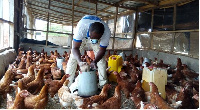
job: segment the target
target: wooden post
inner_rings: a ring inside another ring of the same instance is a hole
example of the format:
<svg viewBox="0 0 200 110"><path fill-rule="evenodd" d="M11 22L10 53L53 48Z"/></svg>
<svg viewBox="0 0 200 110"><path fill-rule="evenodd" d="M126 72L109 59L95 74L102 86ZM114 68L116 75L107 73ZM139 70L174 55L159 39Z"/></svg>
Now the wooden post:
<svg viewBox="0 0 200 110"><path fill-rule="evenodd" d="M177 10L177 6L175 4L174 6L173 19L173 31L177 30L176 29L176 18ZM173 36L172 34L172 40L171 51L169 52L173 53L174 49L175 41L175 37L176 33L175 32Z"/></svg>
<svg viewBox="0 0 200 110"><path fill-rule="evenodd" d="M50 8L51 0L49 0L48 9L48 14L47 23L47 27L46 40L46 47L48 44L48 38L49 26L49 15L50 17L49 12Z"/></svg>
<svg viewBox="0 0 200 110"><path fill-rule="evenodd" d="M173 19L173 31L177 30L176 29L176 18L177 8L175 4L174 6Z"/></svg>
<svg viewBox="0 0 200 110"><path fill-rule="evenodd" d="M97 12L98 10L97 5L97 1L95 1L95 14L97 17Z"/></svg>
<svg viewBox="0 0 200 110"><path fill-rule="evenodd" d="M72 0L72 36L68 36L71 37L72 37L73 40L74 31L73 33L74 29L74 0ZM70 48L72 48L72 45L70 45Z"/></svg>
<svg viewBox="0 0 200 110"><path fill-rule="evenodd" d="M133 26L134 29L133 38L132 51L135 47L136 48L137 33L138 21L138 12L139 14L138 9L136 9L135 16L134 28Z"/></svg>
<svg viewBox="0 0 200 110"><path fill-rule="evenodd" d="M154 20L154 9L152 9L151 23L151 31L152 33L153 32L153 28ZM151 33L150 36L150 41L149 48L152 49L153 47L153 34Z"/></svg>
<svg viewBox="0 0 200 110"><path fill-rule="evenodd" d="M115 50L114 48L115 38L116 26L117 19L118 11L118 7L117 5L116 10L114 21L114 25L113 36L113 40L112 49Z"/></svg>

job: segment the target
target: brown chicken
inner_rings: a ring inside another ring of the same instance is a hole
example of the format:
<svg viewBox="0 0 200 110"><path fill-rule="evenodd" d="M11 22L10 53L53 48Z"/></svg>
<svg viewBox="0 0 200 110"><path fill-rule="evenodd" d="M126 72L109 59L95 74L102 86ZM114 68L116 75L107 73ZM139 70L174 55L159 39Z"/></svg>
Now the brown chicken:
<svg viewBox="0 0 200 110"><path fill-rule="evenodd" d="M156 109L157 108L155 104L152 104L148 103L143 105L145 106L142 108L139 109Z"/></svg>
<svg viewBox="0 0 200 110"><path fill-rule="evenodd" d="M195 109L199 108L199 94L195 94L192 98L194 102Z"/></svg>
<svg viewBox="0 0 200 110"><path fill-rule="evenodd" d="M199 92L199 80L193 80L193 86L195 89L195 90Z"/></svg>
<svg viewBox="0 0 200 110"><path fill-rule="evenodd" d="M159 109L172 109L167 103L159 94L157 86L152 82L149 82L150 87L151 85L152 90L150 95L151 97L151 102L150 100L151 104L155 104L158 108Z"/></svg>
<svg viewBox="0 0 200 110"><path fill-rule="evenodd" d="M54 52L52 51L50 51L50 56L49 60L53 60L54 56Z"/></svg>
<svg viewBox="0 0 200 110"><path fill-rule="evenodd" d="M57 64L55 63L51 63L53 64L49 67L51 67L51 72L54 80L55 79L60 79L62 76L61 69L57 67Z"/></svg>
<svg viewBox="0 0 200 110"><path fill-rule="evenodd" d="M170 104L177 102L176 101L177 96L179 93L175 88L176 85L168 82L166 86L165 85L166 95L166 101Z"/></svg>
<svg viewBox="0 0 200 110"><path fill-rule="evenodd" d="M66 62L67 61L69 60L70 52L68 53L65 51L64 50L63 59L64 57Z"/></svg>
<svg viewBox="0 0 200 110"><path fill-rule="evenodd" d="M184 87L186 89L184 91L188 93L188 96L189 94L191 98L193 95L193 81L182 80L178 81L180 82L180 86Z"/></svg>
<svg viewBox="0 0 200 110"><path fill-rule="evenodd" d="M9 106L6 107L9 109L25 109L25 105L24 101L25 97L27 97L29 95L27 90L23 90L21 91L17 94L13 103L14 104L10 104Z"/></svg>
<svg viewBox="0 0 200 110"><path fill-rule="evenodd" d="M31 81L33 82L28 83L26 87L27 87L27 89L30 93L35 95L36 94L39 92L44 85L44 79L43 81L44 75L44 68L41 68L38 73L35 79L36 80Z"/></svg>
<svg viewBox="0 0 200 110"><path fill-rule="evenodd" d="M27 91L27 92L29 95L25 97L24 102L25 108L28 109L44 109L46 106L48 102L48 84L45 84L42 88L39 94L40 95L34 95Z"/></svg>
<svg viewBox="0 0 200 110"><path fill-rule="evenodd" d="M86 61L89 65L91 64L92 60L87 54L85 57Z"/></svg>
<svg viewBox="0 0 200 110"><path fill-rule="evenodd" d="M63 85L63 84L65 81L69 76L68 74L65 74L62 78L61 80L57 80L47 79L45 82L45 84L49 84L48 92L53 99L54 96Z"/></svg>
<svg viewBox="0 0 200 110"><path fill-rule="evenodd" d="M140 66L142 66L144 59L143 57L140 57L139 64L140 62Z"/></svg>
<svg viewBox="0 0 200 110"><path fill-rule="evenodd" d="M133 57L133 55L131 53L128 57L125 53L125 61L126 61L130 62Z"/></svg>
<svg viewBox="0 0 200 110"><path fill-rule="evenodd" d="M134 81L135 81L136 84L137 80L142 80L142 71L138 70L135 65L132 65L132 69L130 76L133 77L131 75L136 75L137 76L135 80L135 78L131 80Z"/></svg>
<svg viewBox="0 0 200 110"><path fill-rule="evenodd" d="M165 64L161 58L160 61L155 67L160 68L167 68L171 66L169 64Z"/></svg>
<svg viewBox="0 0 200 110"><path fill-rule="evenodd" d="M6 97L6 93L8 93L11 89L11 87L9 86L12 82L12 81L14 78L14 72L13 74L12 70L8 69L5 73L5 74L1 80L0 81L0 94L4 96L5 99Z"/></svg>
<svg viewBox="0 0 200 110"><path fill-rule="evenodd" d="M26 56L23 56L21 59L20 63L18 65L18 69L26 69Z"/></svg>
<svg viewBox="0 0 200 110"><path fill-rule="evenodd" d="M190 81L183 80L179 81L181 86L183 87L178 95L176 99L176 101L181 101L182 102L180 107L178 108L186 109L184 108L193 109L194 108L193 101L192 97L193 97L194 92L193 87L193 81Z"/></svg>
<svg viewBox="0 0 200 110"><path fill-rule="evenodd" d="M62 66L65 73L65 69L66 71L68 61L64 61L63 63L62 61Z"/></svg>
<svg viewBox="0 0 200 110"><path fill-rule="evenodd" d="M26 69L28 69L32 64L32 57L30 56L28 56L26 62Z"/></svg>
<svg viewBox="0 0 200 110"><path fill-rule="evenodd" d="M42 68L44 68L44 72L47 73L49 72L50 74L51 70L51 66L50 68L51 64L52 63L47 63L43 64L39 64L39 66L36 66L37 69Z"/></svg>
<svg viewBox="0 0 200 110"><path fill-rule="evenodd" d="M140 67L141 66L140 63L140 59L138 59L138 55L136 54L134 57L134 62L133 63L136 67Z"/></svg>
<svg viewBox="0 0 200 110"><path fill-rule="evenodd" d="M62 54L63 58L64 58L68 56L68 55L67 51L64 51L63 56Z"/></svg>
<svg viewBox="0 0 200 110"><path fill-rule="evenodd" d="M117 50L114 50L113 55L118 55L117 52Z"/></svg>
<svg viewBox="0 0 200 110"><path fill-rule="evenodd" d="M24 53L23 49L22 48L18 48L18 56L22 56Z"/></svg>
<svg viewBox="0 0 200 110"><path fill-rule="evenodd" d="M176 72L173 74L172 73L172 78L171 78L174 84L175 82L175 84L179 83L180 80L185 78L184 77L184 76L180 69L177 68Z"/></svg>
<svg viewBox="0 0 200 110"><path fill-rule="evenodd" d="M27 58L32 56L32 51L28 50L26 53Z"/></svg>
<svg viewBox="0 0 200 110"><path fill-rule="evenodd" d="M176 68L182 70L183 68L182 63L180 58L177 58L177 63Z"/></svg>
<svg viewBox="0 0 200 110"><path fill-rule="evenodd" d="M18 81L18 86L19 86L21 90L28 89L23 85L26 85L32 81L35 80L35 72L34 71L35 65L31 65L28 70L27 76L26 76L23 78L18 80L17 83Z"/></svg>
<svg viewBox="0 0 200 110"><path fill-rule="evenodd" d="M136 109L140 109L141 105L141 101L144 102L145 100L145 94L144 89L143 89L140 81L138 80L135 88L132 92L131 97L132 100L136 108Z"/></svg>
<svg viewBox="0 0 200 110"><path fill-rule="evenodd" d="M99 95L95 95L88 98L84 98L83 103L80 107L80 108L87 109L91 109L92 108L92 104L94 103L101 104L107 100L108 98L108 91L111 87L111 84L107 84L105 85L104 85L100 94Z"/></svg>
<svg viewBox="0 0 200 110"><path fill-rule="evenodd" d="M117 80L118 85L120 85L122 89L122 90L124 93L127 99L128 98L130 97L130 93L132 92L135 87L135 83L127 80L123 80L120 76L119 73L118 74L115 70L113 73L115 76L116 74Z"/></svg>
<svg viewBox="0 0 200 110"><path fill-rule="evenodd" d="M57 50L56 51L55 49L54 54L53 60L56 61L56 58L60 57L60 56Z"/></svg>
<svg viewBox="0 0 200 110"><path fill-rule="evenodd" d="M184 87L178 95L176 99L176 101L182 101L181 104L182 105L178 108L183 109L187 109L185 108L190 109L194 109L192 98L190 95L190 93L188 93L188 92L185 87Z"/></svg>
<svg viewBox="0 0 200 110"><path fill-rule="evenodd" d="M117 85L115 88L115 92L113 96L105 101L103 104L99 105L98 105L94 108L101 109L120 109L121 105L121 89L120 85Z"/></svg>
<svg viewBox="0 0 200 110"><path fill-rule="evenodd" d="M190 69L186 66L188 65L183 64L183 68L182 72L185 77L191 79L196 78L200 75L199 74L193 71L189 70Z"/></svg>

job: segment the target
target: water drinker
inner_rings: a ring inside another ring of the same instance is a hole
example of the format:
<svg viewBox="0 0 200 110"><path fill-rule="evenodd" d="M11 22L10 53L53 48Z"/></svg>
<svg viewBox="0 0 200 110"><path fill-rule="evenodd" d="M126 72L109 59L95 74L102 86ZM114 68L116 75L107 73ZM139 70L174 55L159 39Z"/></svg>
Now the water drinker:
<svg viewBox="0 0 200 110"><path fill-rule="evenodd" d="M56 58L57 63L57 67L61 69L62 71L63 69L62 62L65 60L62 58Z"/></svg>
<svg viewBox="0 0 200 110"><path fill-rule="evenodd" d="M78 81L78 95L83 97L87 97L91 96L96 95L98 89L97 82L97 78L96 71L91 71L87 72L79 72Z"/></svg>
<svg viewBox="0 0 200 110"><path fill-rule="evenodd" d="M109 58L108 63L108 67L110 67L109 71L115 71L119 73L120 72L122 67L123 61L122 57L119 55L111 55ZM115 82L117 81L117 79L115 75L114 76L113 72L109 75L108 79L111 83L112 81Z"/></svg>

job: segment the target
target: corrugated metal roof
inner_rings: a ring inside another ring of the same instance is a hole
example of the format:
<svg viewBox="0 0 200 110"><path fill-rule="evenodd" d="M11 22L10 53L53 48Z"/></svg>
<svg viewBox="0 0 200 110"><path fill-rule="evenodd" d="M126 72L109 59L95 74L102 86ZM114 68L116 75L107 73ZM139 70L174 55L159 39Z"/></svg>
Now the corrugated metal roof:
<svg viewBox="0 0 200 110"><path fill-rule="evenodd" d="M98 16L105 20L114 18L116 11L116 7L118 7L118 16L121 16L135 12L136 10L140 11L144 11L157 8L168 7L172 7L176 4L177 5L187 3L195 0L74 0L74 21L75 25L83 16L88 14L92 15L96 14L95 8L96 10L96 5L97 3L97 16ZM72 9L73 5L72 2L73 0L26 0L26 4L27 8L31 10L33 15L36 18L44 20L47 20L48 16L48 12L50 17L49 18L50 22L55 23L70 25L72 24ZM49 1L50 3L50 9L49 6Z"/></svg>

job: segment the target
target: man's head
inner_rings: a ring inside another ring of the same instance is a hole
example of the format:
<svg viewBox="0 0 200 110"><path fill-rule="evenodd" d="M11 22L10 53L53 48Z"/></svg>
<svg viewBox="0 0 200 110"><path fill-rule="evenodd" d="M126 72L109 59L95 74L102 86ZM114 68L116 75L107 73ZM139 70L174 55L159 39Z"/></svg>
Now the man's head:
<svg viewBox="0 0 200 110"><path fill-rule="evenodd" d="M91 39L100 39L104 32L104 25L102 23L98 22L95 22L91 24L89 30L89 35Z"/></svg>

